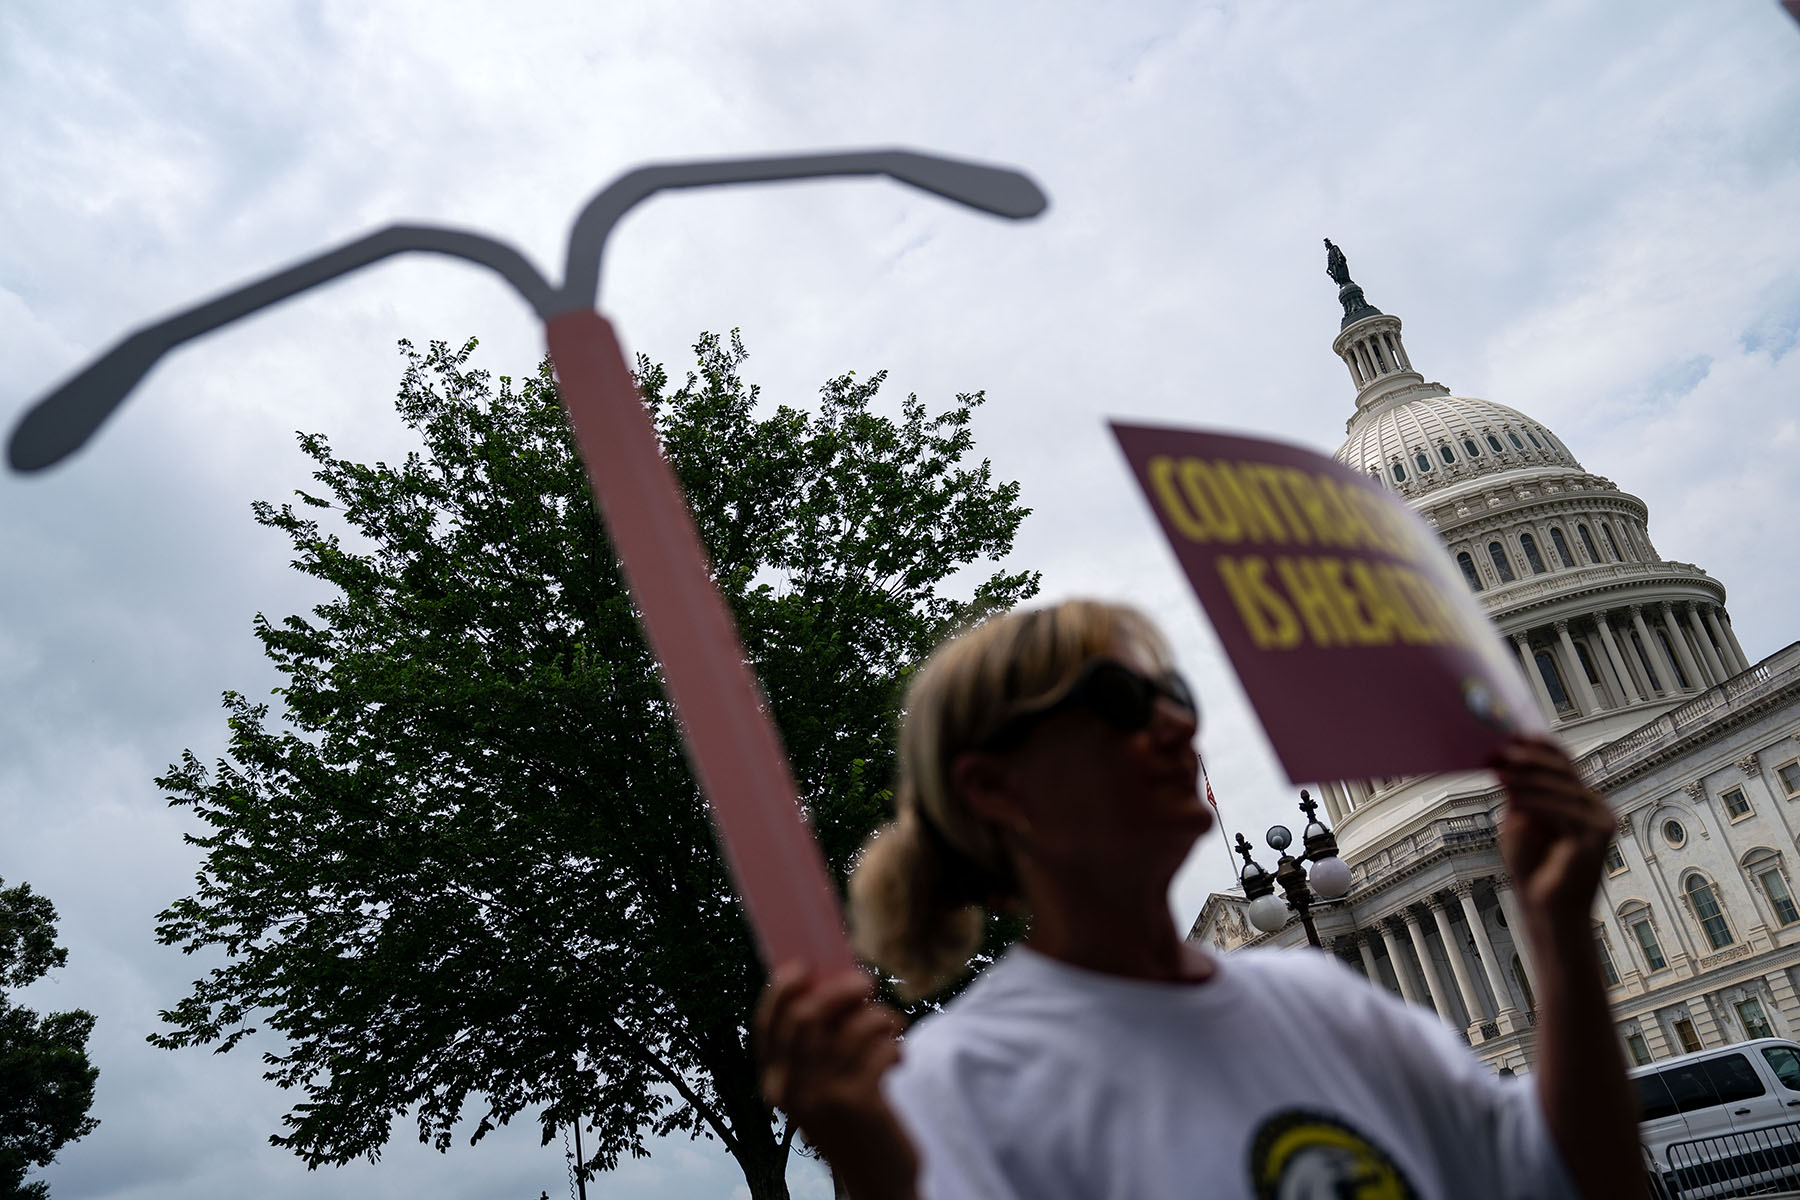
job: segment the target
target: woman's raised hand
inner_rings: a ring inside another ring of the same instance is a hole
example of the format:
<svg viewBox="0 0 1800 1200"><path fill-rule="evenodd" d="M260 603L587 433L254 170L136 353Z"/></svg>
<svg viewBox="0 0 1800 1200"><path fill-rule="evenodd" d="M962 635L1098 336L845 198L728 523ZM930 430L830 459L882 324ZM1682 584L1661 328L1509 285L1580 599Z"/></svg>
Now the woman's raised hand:
<svg viewBox="0 0 1800 1200"><path fill-rule="evenodd" d="M1615 831L1616 819L1606 801L1581 781L1569 756L1552 741L1520 737L1505 746L1493 764L1510 797L1501 833L1502 853L1528 920L1578 921L1584 934L1601 875L1606 849Z"/></svg>
<svg viewBox="0 0 1800 1200"><path fill-rule="evenodd" d="M859 969L822 977L788 966L776 971L755 1014L753 1031L761 1065L761 1084L765 1100L784 1111L831 1166L838 1180L855 1200L913 1200L918 1165L914 1147L881 1093L880 1079L900 1058L898 1038L904 1023L890 1007L873 1002L873 981Z"/></svg>

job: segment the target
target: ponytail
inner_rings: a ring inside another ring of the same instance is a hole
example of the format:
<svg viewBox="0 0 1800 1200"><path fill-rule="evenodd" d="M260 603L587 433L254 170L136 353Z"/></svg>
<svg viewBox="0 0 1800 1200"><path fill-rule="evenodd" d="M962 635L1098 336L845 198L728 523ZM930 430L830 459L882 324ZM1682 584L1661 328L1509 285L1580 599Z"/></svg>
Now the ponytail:
<svg viewBox="0 0 1800 1200"><path fill-rule="evenodd" d="M852 941L859 955L899 979L901 995L910 1000L938 991L962 971L980 943L987 912L1020 901L1013 864L998 830L970 811L948 780L951 765L957 755L980 746L1011 714L1067 685L1087 660L1124 643L1136 644L1165 662L1169 655L1155 627L1134 608L1094 601L1074 600L1050 607L996 616L940 646L916 675L908 691L900 736L895 820L881 828L864 847L848 884Z"/></svg>

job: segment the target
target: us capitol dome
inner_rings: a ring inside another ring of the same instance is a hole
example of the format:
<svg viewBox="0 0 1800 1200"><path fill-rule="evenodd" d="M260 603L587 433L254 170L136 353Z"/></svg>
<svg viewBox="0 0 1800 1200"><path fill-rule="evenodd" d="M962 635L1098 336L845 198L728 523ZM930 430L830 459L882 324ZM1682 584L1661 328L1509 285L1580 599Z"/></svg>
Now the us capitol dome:
<svg viewBox="0 0 1800 1200"><path fill-rule="evenodd" d="M1646 503L1586 468L1556 433L1517 408L1455 394L1415 371L1398 318L1378 310L1351 277L1344 254L1327 239L1327 267L1344 313L1332 348L1348 369L1355 400L1336 459L1377 479L1407 501L1432 526L1514 654L1552 728L1621 819L1593 922L1621 1038L1636 1063L1764 1035L1800 1034L1800 642L1752 663L1732 629L1724 585L1693 564L1665 559L1651 541ZM1520 917L1495 841L1504 796L1486 771L1322 783L1317 787L1353 878L1345 900L1313 909L1324 949L1457 1028L1493 1068L1529 1071L1536 1023L1529 949L1511 934ZM1241 890L1211 895L1189 935L1227 950L1246 945L1305 945L1297 919L1273 934L1250 927Z"/></svg>

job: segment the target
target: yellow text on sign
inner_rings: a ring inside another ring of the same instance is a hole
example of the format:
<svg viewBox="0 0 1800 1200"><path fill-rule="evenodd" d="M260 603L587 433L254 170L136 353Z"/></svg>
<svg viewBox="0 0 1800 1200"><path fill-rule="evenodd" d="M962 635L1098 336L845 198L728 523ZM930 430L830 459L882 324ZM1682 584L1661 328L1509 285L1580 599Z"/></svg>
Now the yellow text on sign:
<svg viewBox="0 0 1800 1200"><path fill-rule="evenodd" d="M1404 565L1333 556L1219 556L1216 569L1254 646L1268 650L1292 649L1304 645L1329 648L1466 643L1465 633L1446 597L1427 576Z"/></svg>
<svg viewBox="0 0 1800 1200"><path fill-rule="evenodd" d="M1159 455L1149 459L1146 473L1155 502L1174 531L1185 539L1202 544L1295 546L1348 551L1374 551L1413 561L1422 558L1416 530L1385 498L1360 487L1342 484L1333 476L1265 462L1217 460Z"/></svg>

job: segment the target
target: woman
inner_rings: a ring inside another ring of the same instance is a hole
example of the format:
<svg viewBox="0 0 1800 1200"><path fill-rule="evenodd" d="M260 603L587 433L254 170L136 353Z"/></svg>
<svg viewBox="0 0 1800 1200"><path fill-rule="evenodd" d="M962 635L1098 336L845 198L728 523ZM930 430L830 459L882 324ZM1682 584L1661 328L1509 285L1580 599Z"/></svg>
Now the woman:
<svg viewBox="0 0 1800 1200"><path fill-rule="evenodd" d="M1157 631L1131 608L1076 601L993 619L938 649L910 688L901 736L897 820L871 840L851 881L851 921L859 952L917 996L953 978L977 943L984 908L1017 906L1030 914L1030 933L961 996L909 1033L901 1057L898 1016L874 1002L861 972L823 978L779 969L757 1016L766 1097L791 1115L855 1200L1238 1197L1635 1197L1644 1188L1634 1109L1599 973L1588 917L1614 818L1553 744L1519 739L1493 764L1509 795L1501 842L1539 974L1536 1072L1528 1081L1495 1079L1436 1016L1404 1005L1324 954L1257 950L1217 958L1184 941L1167 905L1169 882L1212 817L1197 793L1197 708Z"/></svg>

